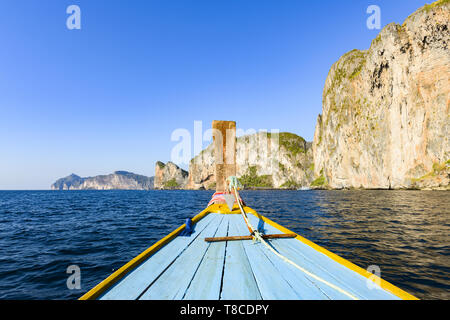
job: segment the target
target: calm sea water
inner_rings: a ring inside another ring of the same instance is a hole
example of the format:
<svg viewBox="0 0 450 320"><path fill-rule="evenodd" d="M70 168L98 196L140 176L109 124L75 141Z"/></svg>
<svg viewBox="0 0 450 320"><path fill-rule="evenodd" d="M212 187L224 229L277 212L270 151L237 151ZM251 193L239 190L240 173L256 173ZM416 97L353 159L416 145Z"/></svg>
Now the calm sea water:
<svg viewBox="0 0 450 320"><path fill-rule="evenodd" d="M76 299L131 259L184 222L186 217L191 217L204 209L212 194L207 191L0 191L0 299ZM383 278L422 299L450 299L450 198L448 192L404 191L247 191L241 193L247 204L264 215L339 255L365 268L370 265L380 265ZM68 276L66 270L69 265L78 265L81 270L81 290L68 290L66 283Z"/></svg>

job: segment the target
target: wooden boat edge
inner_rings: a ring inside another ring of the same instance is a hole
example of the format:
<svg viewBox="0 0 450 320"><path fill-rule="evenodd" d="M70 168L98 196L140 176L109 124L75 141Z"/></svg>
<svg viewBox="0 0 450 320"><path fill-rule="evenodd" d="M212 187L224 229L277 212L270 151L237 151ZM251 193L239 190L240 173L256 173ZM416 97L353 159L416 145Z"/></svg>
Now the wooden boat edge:
<svg viewBox="0 0 450 320"><path fill-rule="evenodd" d="M245 207L245 211L251 214L284 233L294 233L298 236L295 239L309 246L333 260L357 273L366 278L376 283L382 288L403 300L419 300L418 298L401 289L351 262L341 257L284 227L266 217L259 214L253 209L249 207ZM184 224L179 227L134 258L113 273L82 296L78 300L93 300L99 297L116 283L128 274L128 273L154 254L165 245L175 238L181 232L185 229L186 225ZM191 222L196 223L206 216L210 213L229 214L240 214L239 208L236 204L231 212L226 205L220 204L212 204L193 218Z"/></svg>

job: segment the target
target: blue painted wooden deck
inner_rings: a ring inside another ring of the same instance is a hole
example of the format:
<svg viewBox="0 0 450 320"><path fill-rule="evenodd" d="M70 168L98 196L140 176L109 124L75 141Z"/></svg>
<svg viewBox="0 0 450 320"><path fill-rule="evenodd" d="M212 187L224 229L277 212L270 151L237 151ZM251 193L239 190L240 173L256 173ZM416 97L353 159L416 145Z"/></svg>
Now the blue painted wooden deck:
<svg viewBox="0 0 450 320"><path fill-rule="evenodd" d="M102 295L99 299L168 299L243 300L278 299L289 300L306 299L310 300L327 299L349 299L349 297L314 279L277 257L262 244L251 241L235 241L208 243L204 241L205 237L248 235L248 230L240 214L216 214L212 213L197 222L193 235L187 237L178 236L133 270ZM367 279L296 239L276 239L268 241L276 250L307 270L350 293L360 299L399 299L398 297L379 287L371 290L367 287ZM248 215L252 225L267 234L282 233L277 229L267 224L253 215Z"/></svg>

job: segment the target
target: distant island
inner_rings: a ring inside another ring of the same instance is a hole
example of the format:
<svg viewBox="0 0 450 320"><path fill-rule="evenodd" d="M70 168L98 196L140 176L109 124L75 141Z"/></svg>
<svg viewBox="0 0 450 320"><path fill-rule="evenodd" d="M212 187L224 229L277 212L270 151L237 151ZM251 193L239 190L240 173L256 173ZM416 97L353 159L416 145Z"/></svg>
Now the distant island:
<svg viewBox="0 0 450 320"><path fill-rule="evenodd" d="M64 178L60 179L50 186L52 190L150 190L154 188L154 177L149 177L125 171L117 171L108 175L99 175L99 176L83 178L75 174L72 174Z"/></svg>

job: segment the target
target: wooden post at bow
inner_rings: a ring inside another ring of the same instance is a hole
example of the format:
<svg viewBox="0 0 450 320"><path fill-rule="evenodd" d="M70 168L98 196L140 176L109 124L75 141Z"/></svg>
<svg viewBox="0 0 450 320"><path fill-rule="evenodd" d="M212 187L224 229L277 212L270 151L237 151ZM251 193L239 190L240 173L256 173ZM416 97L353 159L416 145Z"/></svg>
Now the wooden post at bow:
<svg viewBox="0 0 450 320"><path fill-rule="evenodd" d="M228 177L236 175L236 121L221 121L215 120L212 122L215 164L216 192L225 192L227 187L226 180Z"/></svg>

